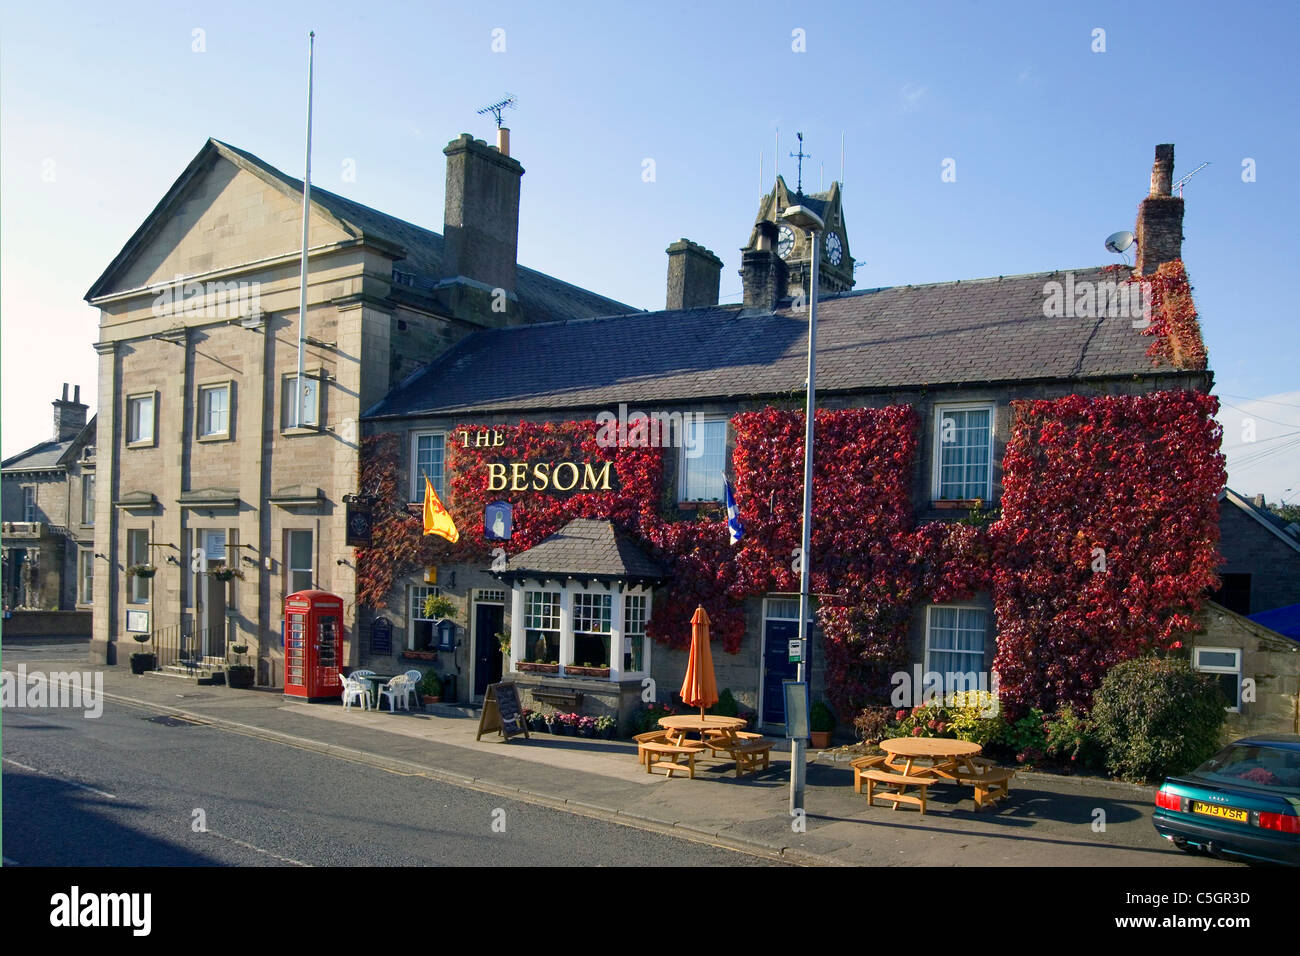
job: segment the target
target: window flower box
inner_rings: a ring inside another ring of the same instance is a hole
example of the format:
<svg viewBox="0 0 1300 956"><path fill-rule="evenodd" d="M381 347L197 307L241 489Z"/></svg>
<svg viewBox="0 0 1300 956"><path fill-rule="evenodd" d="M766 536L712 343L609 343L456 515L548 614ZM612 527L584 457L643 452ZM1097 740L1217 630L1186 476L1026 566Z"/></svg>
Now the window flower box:
<svg viewBox="0 0 1300 956"><path fill-rule="evenodd" d="M532 662L521 661L516 664L518 671L553 674L558 674L559 670L559 663Z"/></svg>
<svg viewBox="0 0 1300 956"><path fill-rule="evenodd" d="M435 651L405 650L400 654L401 660L437 661L439 654Z"/></svg>
<svg viewBox="0 0 1300 956"><path fill-rule="evenodd" d="M610 675L610 667L592 667L569 665L565 665L565 672L566 676L572 676L608 679Z"/></svg>

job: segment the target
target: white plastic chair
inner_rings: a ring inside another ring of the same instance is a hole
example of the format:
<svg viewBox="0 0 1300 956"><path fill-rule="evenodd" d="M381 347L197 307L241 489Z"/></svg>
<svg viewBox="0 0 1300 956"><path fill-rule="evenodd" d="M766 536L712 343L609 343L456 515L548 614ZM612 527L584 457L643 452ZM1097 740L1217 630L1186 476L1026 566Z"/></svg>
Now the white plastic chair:
<svg viewBox="0 0 1300 956"><path fill-rule="evenodd" d="M390 709L395 712L399 707L399 702L402 709L409 709L407 705L408 699L407 689L409 685L409 679L404 675L396 675L388 683L379 689L377 704L377 709L382 709L383 698L388 697L390 704Z"/></svg>
<svg viewBox="0 0 1300 956"><path fill-rule="evenodd" d="M351 708L353 698L360 698L362 710L369 710L370 699L368 689L362 682L350 678L340 673L339 678L342 685L342 696L345 709Z"/></svg>
<svg viewBox="0 0 1300 956"><path fill-rule="evenodd" d="M410 705L417 696L418 686L423 678L421 672L415 669L410 669L404 675L408 680L407 689L407 702L408 710Z"/></svg>

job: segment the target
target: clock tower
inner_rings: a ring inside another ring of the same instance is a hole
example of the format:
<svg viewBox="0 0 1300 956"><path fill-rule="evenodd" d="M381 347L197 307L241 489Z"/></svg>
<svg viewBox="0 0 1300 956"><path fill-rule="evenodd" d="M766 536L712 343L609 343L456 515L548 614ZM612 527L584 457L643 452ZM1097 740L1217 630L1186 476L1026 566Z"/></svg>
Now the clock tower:
<svg viewBox="0 0 1300 956"><path fill-rule="evenodd" d="M817 236L819 263L819 294L826 295L850 290L854 286L853 259L850 254L841 201L841 190L838 182L833 182L828 191L801 196L789 190L783 178L778 175L774 189L763 198L748 244L741 251L748 252L758 248L759 224L765 221L776 224L777 234L775 250L787 266L789 289L794 290L800 288L807 292L810 279L813 237L805 231L781 222L779 216L787 207L801 204L818 214L825 222L825 231Z"/></svg>

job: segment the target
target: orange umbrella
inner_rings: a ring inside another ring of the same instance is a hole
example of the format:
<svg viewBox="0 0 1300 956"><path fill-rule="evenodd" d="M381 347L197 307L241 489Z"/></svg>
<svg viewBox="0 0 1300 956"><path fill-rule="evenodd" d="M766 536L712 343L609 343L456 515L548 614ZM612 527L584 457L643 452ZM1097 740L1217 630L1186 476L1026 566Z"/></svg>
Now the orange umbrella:
<svg viewBox="0 0 1300 956"><path fill-rule="evenodd" d="M703 606L698 606L692 620L692 637L687 669L681 692L682 702L688 706L700 708L700 715L704 718L706 708L717 702L718 696L710 648L709 630L710 620Z"/></svg>

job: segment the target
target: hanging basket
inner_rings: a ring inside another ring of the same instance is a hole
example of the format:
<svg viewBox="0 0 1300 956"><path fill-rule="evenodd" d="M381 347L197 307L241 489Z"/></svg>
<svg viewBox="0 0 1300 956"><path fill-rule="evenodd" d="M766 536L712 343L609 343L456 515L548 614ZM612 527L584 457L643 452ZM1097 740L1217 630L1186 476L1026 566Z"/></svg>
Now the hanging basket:
<svg viewBox="0 0 1300 956"><path fill-rule="evenodd" d="M127 568L127 575L130 577L138 577L144 579L150 579L155 576L157 568L152 565L137 565Z"/></svg>

